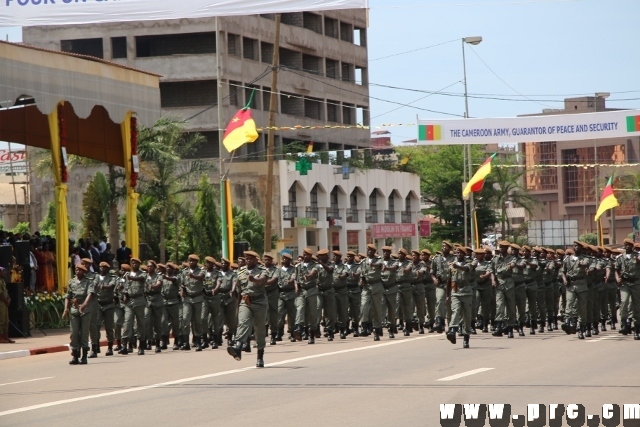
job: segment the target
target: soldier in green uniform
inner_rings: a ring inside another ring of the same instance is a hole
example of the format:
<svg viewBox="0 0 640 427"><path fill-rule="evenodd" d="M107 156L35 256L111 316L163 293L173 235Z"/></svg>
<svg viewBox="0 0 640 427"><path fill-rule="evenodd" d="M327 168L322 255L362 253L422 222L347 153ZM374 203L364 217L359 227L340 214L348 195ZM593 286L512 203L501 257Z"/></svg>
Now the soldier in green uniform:
<svg viewBox="0 0 640 427"><path fill-rule="evenodd" d="M436 292L436 287L433 281L433 278L430 271L432 264L430 258L432 253L427 249L422 249L420 254L421 256L421 260L424 266L424 273L422 276L422 284L424 288L424 298L427 302L423 306L422 313L428 317L427 325L429 329L429 333L433 333L434 329L436 314L436 305L437 301ZM416 294L414 288L414 300L416 300ZM416 302L416 310L418 311L417 306Z"/></svg>
<svg viewBox="0 0 640 427"><path fill-rule="evenodd" d="M221 322L221 328L217 334L222 334L222 329L226 324L227 330L226 336L228 347L233 343L231 341L237 330L237 312L238 308L237 285L237 272L231 269L231 262L226 258L221 258L221 268L218 278L218 291L221 296L221 312L223 316L223 322Z"/></svg>
<svg viewBox="0 0 640 427"><path fill-rule="evenodd" d="M591 245L584 243L583 244L582 254L585 259L589 261L589 266L587 270L586 280L588 289L587 296L587 302L585 324L585 332L584 330L585 337L591 337L591 327L593 320L593 314L594 292L597 262L592 253Z"/></svg>
<svg viewBox="0 0 640 427"><path fill-rule="evenodd" d="M396 303L398 291L398 288L396 279L399 266L398 262L391 258L392 247L386 246L382 247L383 255L383 260L382 258L383 267L380 276L381 282L384 288L383 295L383 313L386 312L386 317L388 322L389 338L393 338L395 337L394 333L397 333L396 326L396 315L397 307ZM404 261L406 257L406 251L401 247L403 260ZM381 317L385 318L384 313Z"/></svg>
<svg viewBox="0 0 640 427"><path fill-rule="evenodd" d="M399 291L397 295L398 311L398 317L403 323L403 332L404 336L410 336L413 329L412 324L412 316L415 309L418 320L421 324L425 322L425 295L423 279L427 272L425 265L420 259L420 252L413 249L411 259L408 265L410 271L407 282L405 273L403 279L398 285ZM403 267L405 271L407 267Z"/></svg>
<svg viewBox="0 0 640 427"><path fill-rule="evenodd" d="M318 279L320 271L324 269L313 260L313 254L310 248L305 248L303 252L303 261L296 265L295 280L296 304L296 328L294 331L294 336L296 340L301 341L304 327L308 335L309 344L315 344L315 330L319 327L318 310Z"/></svg>
<svg viewBox="0 0 640 427"><path fill-rule="evenodd" d="M523 249L523 258L516 262L516 267L514 273L518 268L522 272L522 276L524 280L525 292L525 303L528 307L530 326L530 334L535 335L537 328L539 310L537 309L538 297L538 282L537 277L540 266L537 257L537 252L536 251L532 257L532 251L530 247L524 244ZM524 316L520 315L519 319L521 322ZM517 309L521 309L520 305Z"/></svg>
<svg viewBox="0 0 640 427"><path fill-rule="evenodd" d="M593 297L591 322L590 326L593 335L599 335L599 326L602 301L601 295L604 287L604 277L606 273L605 269L606 267L602 257L603 253L603 249L593 245L590 249L591 249L595 264L593 291Z"/></svg>
<svg viewBox="0 0 640 427"><path fill-rule="evenodd" d="M145 281L145 294L147 301L145 309L145 334L149 341L152 337L155 345L155 353L161 353L162 322L165 314L164 300L162 294L162 288L163 284L161 275L157 271L157 263L150 259L147 263L147 271Z"/></svg>
<svg viewBox="0 0 640 427"><path fill-rule="evenodd" d="M500 253L492 258L492 285L496 292L496 314L495 318L496 324L496 331L491 335L496 336L502 336L505 328L508 338L513 338L513 327L515 323L515 289L512 274L516 264L516 259L513 255L507 254L510 244L507 240L498 242Z"/></svg>
<svg viewBox="0 0 640 427"><path fill-rule="evenodd" d="M320 318L324 318L325 326L325 335L329 341L333 341L335 330L337 317L335 297L335 292L333 286L333 265L329 262L327 249L319 250L317 254L318 264L322 267L319 269L318 282L318 314Z"/></svg>
<svg viewBox="0 0 640 427"><path fill-rule="evenodd" d="M575 333L577 329L579 339L584 339L584 333L586 329L587 301L588 288L586 278L591 262L582 255L583 246L582 242L575 241L572 249L566 251L567 256L564 261L562 269L562 275L567 295L567 304L566 313L567 319L561 328L568 334Z"/></svg>
<svg viewBox="0 0 640 427"><path fill-rule="evenodd" d="M469 348L469 341L471 330L472 308L472 298L473 290L469 280L471 273L471 268L465 259L466 251L466 247L458 247L455 252L456 260L450 266L450 277L447 288L447 297L451 302L452 317L446 337L452 344L456 344L456 334L459 328L463 333L463 348Z"/></svg>
<svg viewBox="0 0 640 427"><path fill-rule="evenodd" d="M94 287L98 304L98 343L100 340L100 329L103 324L107 338L108 348L104 356L109 356L113 355L115 307L115 302L116 298L114 292L118 278L114 275L110 273L110 265L104 261L99 264L99 275L95 276ZM94 346L89 358L97 352L97 346Z"/></svg>
<svg viewBox="0 0 640 427"><path fill-rule="evenodd" d="M348 251L345 266L347 270L347 284L349 303L349 317L352 322L352 329L354 338L359 336L359 326L361 314L361 307L362 289L360 285L360 271L359 273L360 264L356 260L356 255L353 251Z"/></svg>
<svg viewBox="0 0 640 427"><path fill-rule="evenodd" d="M476 294L476 284L475 271L478 264L477 259L473 255L473 249L469 247L465 247L465 261L470 268L469 275L469 281L472 291L472 305L470 327L471 334L475 335L477 332L475 328L476 322L477 305ZM463 335L462 331L458 330L458 335Z"/></svg>
<svg viewBox="0 0 640 427"><path fill-rule="evenodd" d="M122 354L123 347L122 346L122 335L124 327L125 308L126 306L124 302L124 292L126 281L126 274L132 270L129 264L121 264L118 272L118 276L115 291L114 327L114 335L116 342L116 346L115 350L120 354Z"/></svg>
<svg viewBox="0 0 640 427"><path fill-rule="evenodd" d="M166 273L162 273L162 294L165 308L163 322L163 340L168 344L170 332L173 332L174 340L173 350L179 350L180 346L180 336L182 332L181 317L181 303L180 299L181 279L178 273L180 267L170 262L166 264Z"/></svg>
<svg viewBox="0 0 640 427"><path fill-rule="evenodd" d="M76 276L68 282L63 319L70 315L70 323L71 339L70 346L72 353L72 360L68 363L74 365L81 364L87 364L87 353L89 349L89 345L88 341L91 318L91 310L92 306L91 301L95 297L94 282L86 277L87 268L82 265L77 265L75 271ZM80 356L80 350L82 350L82 358L78 360Z"/></svg>
<svg viewBox="0 0 640 427"><path fill-rule="evenodd" d="M490 319L491 289L491 267L492 251L489 249L476 249L474 252L478 262L475 270L476 284L476 299L479 305L478 315L478 326L482 331L484 333L488 333L488 323Z"/></svg>
<svg viewBox="0 0 640 427"><path fill-rule="evenodd" d="M450 266L455 260L455 256L451 253L452 245L446 241L442 241L442 254L437 255L432 261L431 266L431 276L436 288L436 303L435 312L436 310L435 328L436 332L441 333L444 331L446 314L447 286L450 279Z"/></svg>
<svg viewBox="0 0 640 427"><path fill-rule="evenodd" d="M90 310L91 314L90 331L91 351L88 358L95 358L100 351L100 335L99 331L100 327L98 323L98 303L97 298L93 298L91 301L92 306ZM93 261L89 258L83 258L81 261L83 266L87 269L87 274L84 276L91 281L95 280L96 274L93 269Z"/></svg>
<svg viewBox="0 0 640 427"><path fill-rule="evenodd" d="M241 298L238 314L238 326L235 345L227 348L228 353L237 360L241 360L243 346L248 342L253 328L257 348L257 360L256 367L264 367L265 329L265 325L268 307L265 286L267 279L267 273L265 269L258 264L258 253L251 251L245 251L244 255L246 262L246 268L238 278L238 282Z"/></svg>
<svg viewBox="0 0 640 427"><path fill-rule="evenodd" d="M396 274L397 292L393 293L396 309L394 314L389 313L389 317L394 319L393 325L395 329L395 318L404 323L405 332L408 327L410 332L413 328L412 324L413 306L412 284L413 278L413 266L412 257L409 257L409 253L403 248L398 249L398 260L396 264L398 268ZM417 314L419 330L424 333L425 316L424 312ZM384 293L390 293L387 288ZM404 315L401 318L400 314Z"/></svg>
<svg viewBox="0 0 640 427"><path fill-rule="evenodd" d="M634 251L634 242L630 239L624 239L624 253L619 256L616 260L615 272L616 280L620 290L621 296L621 307L620 311L621 323L621 333L626 336L631 330L631 322L629 317L630 311L635 322L634 335L635 340L640 340L640 254Z"/></svg>
<svg viewBox="0 0 640 427"><path fill-rule="evenodd" d="M553 325L553 285L556 267L553 258L553 251L542 247L540 259L544 259L544 263L541 263L542 273L542 279L544 292L545 308L547 332L552 332L553 330L552 323Z"/></svg>
<svg viewBox="0 0 640 427"><path fill-rule="evenodd" d="M267 293L267 302L268 306L266 330L270 329L270 345L276 345L278 336L278 315L279 293L279 271L273 262L273 256L268 253L263 254L264 266L267 276L267 280L265 284L265 289Z"/></svg>
<svg viewBox="0 0 640 427"><path fill-rule="evenodd" d="M349 294L347 286L349 271L347 267L342 261L342 253L337 250L333 250L333 286L335 294L335 298L337 318L336 324L340 334L340 339L346 339L347 331L349 323L349 317L348 313L349 307Z"/></svg>
<svg viewBox="0 0 640 427"><path fill-rule="evenodd" d="M545 323L546 310L545 291L543 277L543 271L547 264L546 257L542 258L542 248L535 246L537 247L532 248L532 257L537 260L538 265L535 271L536 291L536 318L538 329L538 333L544 333L546 322Z"/></svg>
<svg viewBox="0 0 640 427"><path fill-rule="evenodd" d="M216 259L208 255L205 259L205 268L203 284L203 297L201 321L203 332L203 343L202 348L208 348L210 342L212 349L217 349L220 342L218 335L218 330L220 329L221 315L221 296L218 292L218 281L219 271L215 268Z"/></svg>
<svg viewBox="0 0 640 427"><path fill-rule="evenodd" d="M594 328L597 332L601 327L603 331L606 331L606 324L608 308L608 295L607 284L605 283L606 269L609 263L608 256L605 256L605 251L604 247L600 246L596 247L597 253L596 257L597 261L597 269L596 269L598 288L596 298L597 304L594 308Z"/></svg>
<svg viewBox="0 0 640 427"><path fill-rule="evenodd" d="M292 257L289 253L282 254L282 265L279 272L278 279L279 294L278 305L278 328L280 337L284 336L285 317L290 341L295 343L296 339L292 336L295 328L296 308L295 304L296 294L294 280L295 268L291 265Z"/></svg>
<svg viewBox="0 0 640 427"><path fill-rule="evenodd" d="M196 346L196 351L202 351L201 340L203 332L202 321L202 310L203 296L205 272L198 265L199 257L192 253L188 258L189 267L183 271L182 276L183 314L182 323L182 337L183 345L180 350L190 351L189 339L191 322L193 321L193 341Z"/></svg>
<svg viewBox="0 0 640 427"><path fill-rule="evenodd" d="M565 257L565 251L562 249L556 249L556 269L557 275L556 286L557 292L555 306L556 312L555 321L555 325L557 325L558 318L564 320L565 316L566 304L566 288L564 285L561 272L563 264Z"/></svg>
<svg viewBox="0 0 640 427"><path fill-rule="evenodd" d="M606 322L608 318L612 330L616 330L617 316L617 310L616 305L617 301L618 287L616 282L615 271L616 258L617 254L610 248L606 246L605 251L606 258L607 263L605 267L605 298L607 306L603 313L603 318ZM605 325L603 322L603 332L605 329Z"/></svg>
<svg viewBox="0 0 640 427"><path fill-rule="evenodd" d="M377 249L374 244L367 244L367 257L361 262L360 271L360 279L363 286L362 303L362 323L368 323L369 329L373 331L374 341L379 341L382 333L382 323L384 296L384 287L381 281L381 273L385 267L381 258L376 255ZM369 312L371 321L364 321L369 318Z"/></svg>
<svg viewBox="0 0 640 427"><path fill-rule="evenodd" d="M125 275L125 284L124 293L125 311L124 328L125 332L123 335L124 347L127 348L127 346L133 338L134 334L134 320L137 324L137 330L139 343L138 348L138 355L144 355L144 350L146 346L145 335L146 330L145 323L145 316L146 300L144 295L145 289L146 273L140 270L141 261L137 258L131 258L131 271ZM121 354L127 354L124 350Z"/></svg>

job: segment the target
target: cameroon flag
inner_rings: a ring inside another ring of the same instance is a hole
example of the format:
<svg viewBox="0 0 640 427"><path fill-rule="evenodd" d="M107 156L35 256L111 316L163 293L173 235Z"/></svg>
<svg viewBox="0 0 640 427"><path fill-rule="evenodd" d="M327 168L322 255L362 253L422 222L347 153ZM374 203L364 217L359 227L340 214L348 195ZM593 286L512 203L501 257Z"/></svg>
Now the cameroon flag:
<svg viewBox="0 0 640 427"><path fill-rule="evenodd" d="M237 112L229 123L223 137L223 143L228 152L232 152L246 143L253 143L258 137L258 135L255 123L251 115L251 111L248 107Z"/></svg>
<svg viewBox="0 0 640 427"><path fill-rule="evenodd" d="M425 141L437 141L441 140L441 125L419 125L419 136L418 140Z"/></svg>
<svg viewBox="0 0 640 427"><path fill-rule="evenodd" d="M601 198L600 204L596 213L594 221L598 222L598 220L605 211L613 208L619 206L619 204L613 192L612 185L612 181L613 177L610 177L606 187L603 191Z"/></svg>
<svg viewBox="0 0 640 427"><path fill-rule="evenodd" d="M638 116L627 116L626 121L627 119L627 132L640 132L640 115Z"/></svg>
<svg viewBox="0 0 640 427"><path fill-rule="evenodd" d="M491 162L497 153L494 154L485 160L485 161L479 168L465 187L463 191L463 197L467 197L471 192L478 192L482 190L486 176L490 175L491 169Z"/></svg>

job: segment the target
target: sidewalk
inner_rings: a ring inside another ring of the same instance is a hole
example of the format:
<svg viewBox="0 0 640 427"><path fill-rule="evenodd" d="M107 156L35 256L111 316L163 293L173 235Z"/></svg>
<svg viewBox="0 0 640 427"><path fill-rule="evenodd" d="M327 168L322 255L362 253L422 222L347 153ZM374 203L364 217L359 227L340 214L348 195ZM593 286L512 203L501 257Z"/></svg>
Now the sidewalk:
<svg viewBox="0 0 640 427"><path fill-rule="evenodd" d="M0 344L0 360L44 354L67 351L69 350L69 328L61 329L48 329L43 331L45 335L38 329L31 330L31 337L25 338L11 338L16 342L13 344ZM107 345L105 340L104 345Z"/></svg>

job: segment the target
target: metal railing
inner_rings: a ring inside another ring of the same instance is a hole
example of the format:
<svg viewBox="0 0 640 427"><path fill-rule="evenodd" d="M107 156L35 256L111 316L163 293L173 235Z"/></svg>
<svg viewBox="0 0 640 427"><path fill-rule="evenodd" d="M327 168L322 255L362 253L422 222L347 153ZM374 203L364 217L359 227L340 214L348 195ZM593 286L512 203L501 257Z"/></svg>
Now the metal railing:
<svg viewBox="0 0 640 427"><path fill-rule="evenodd" d="M295 218L297 214L297 207L295 206L283 206L283 219L286 220L291 220Z"/></svg>
<svg viewBox="0 0 640 427"><path fill-rule="evenodd" d="M377 223L378 221L378 215L377 211L371 210L366 210L365 213L365 222L368 223Z"/></svg>
<svg viewBox="0 0 640 427"><path fill-rule="evenodd" d="M385 210L384 214L385 216L385 223L395 223L395 211Z"/></svg>
<svg viewBox="0 0 640 427"><path fill-rule="evenodd" d="M411 212L402 212L401 215L401 222L404 223L411 223Z"/></svg>
<svg viewBox="0 0 640 427"><path fill-rule="evenodd" d="M319 213L318 208L307 207L305 210L305 217L308 218L313 218L317 220L319 220Z"/></svg>
<svg viewBox="0 0 640 427"><path fill-rule="evenodd" d="M357 209L347 209L347 217L346 222L349 223L357 223L359 222L359 218L358 211Z"/></svg>

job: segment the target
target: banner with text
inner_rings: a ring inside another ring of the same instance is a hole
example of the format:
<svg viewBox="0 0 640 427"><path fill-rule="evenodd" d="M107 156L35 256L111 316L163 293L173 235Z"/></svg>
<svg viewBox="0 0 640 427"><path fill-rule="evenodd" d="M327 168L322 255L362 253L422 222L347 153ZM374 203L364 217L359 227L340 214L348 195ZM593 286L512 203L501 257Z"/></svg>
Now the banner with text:
<svg viewBox="0 0 640 427"><path fill-rule="evenodd" d="M26 151L18 151L0 150L0 174L25 174L28 172L26 159Z"/></svg>
<svg viewBox="0 0 640 427"><path fill-rule="evenodd" d="M62 25L171 19L190 18L200 18L216 16L249 15L342 9L368 8L368 0L272 0L268 1L258 0L157 0L153 1L143 0L1 0L0 26Z"/></svg>
<svg viewBox="0 0 640 427"><path fill-rule="evenodd" d="M418 144L431 145L452 145L531 142L587 140L636 136L640 136L640 110L622 110L607 112L502 118L440 120L426 120L418 119Z"/></svg>

